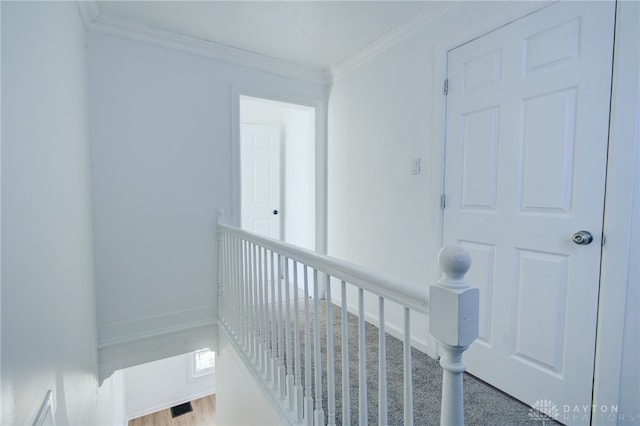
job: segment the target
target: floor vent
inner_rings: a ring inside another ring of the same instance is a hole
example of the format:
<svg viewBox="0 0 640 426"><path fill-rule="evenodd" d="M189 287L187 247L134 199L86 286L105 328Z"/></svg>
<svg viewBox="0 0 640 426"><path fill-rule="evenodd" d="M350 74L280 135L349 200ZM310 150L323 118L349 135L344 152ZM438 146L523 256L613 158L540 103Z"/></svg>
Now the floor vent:
<svg viewBox="0 0 640 426"><path fill-rule="evenodd" d="M191 402L185 402L187 403L180 404L171 408L171 412L172 418L174 418L193 411L192 407Z"/></svg>

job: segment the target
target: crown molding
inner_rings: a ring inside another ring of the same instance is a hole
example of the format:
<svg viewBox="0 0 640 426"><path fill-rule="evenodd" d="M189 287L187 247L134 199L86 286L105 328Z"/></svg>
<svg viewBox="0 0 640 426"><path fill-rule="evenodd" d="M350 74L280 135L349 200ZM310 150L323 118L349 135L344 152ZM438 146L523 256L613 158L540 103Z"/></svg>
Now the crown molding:
<svg viewBox="0 0 640 426"><path fill-rule="evenodd" d="M255 69L290 78L325 85L330 84L393 46L421 28L438 19L454 7L456 2L435 13L428 2L416 13L401 21L350 58L334 67L323 70L313 68L262 55L249 51L218 43L169 31L158 29L123 19L101 14L96 0L78 0L79 11L87 30L192 54L224 62Z"/></svg>
<svg viewBox="0 0 640 426"><path fill-rule="evenodd" d="M92 0L78 0L77 4L79 12L85 27L88 30L92 22L93 22L97 19L99 14L99 10L96 1Z"/></svg>
<svg viewBox="0 0 640 426"><path fill-rule="evenodd" d="M78 1L79 9L87 31L101 33L156 46L200 56L219 61L259 70L281 76L312 83L325 85L327 83L325 71L288 62L230 46L213 42L198 38L155 28L118 18L101 14L96 2L92 0L86 1Z"/></svg>
<svg viewBox="0 0 640 426"><path fill-rule="evenodd" d="M394 26L389 30L350 58L329 70L326 71L326 79L329 84L336 81L342 77L395 45L420 29L440 18L456 6L456 1L435 13L427 1L426 4L416 13L405 19Z"/></svg>

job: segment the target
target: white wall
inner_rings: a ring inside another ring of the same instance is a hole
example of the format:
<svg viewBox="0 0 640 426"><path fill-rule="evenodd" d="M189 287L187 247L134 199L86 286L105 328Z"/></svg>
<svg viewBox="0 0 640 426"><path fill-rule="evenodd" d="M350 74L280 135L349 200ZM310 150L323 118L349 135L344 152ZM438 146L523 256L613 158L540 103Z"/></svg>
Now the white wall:
<svg viewBox="0 0 640 426"><path fill-rule="evenodd" d="M215 374L191 379L189 359L192 355L188 353L128 368L123 371L126 399L126 417L130 420L215 393L216 389Z"/></svg>
<svg viewBox="0 0 640 426"><path fill-rule="evenodd" d="M437 278L434 247L440 248L441 231L432 225L438 222L440 191L432 186L440 179L439 171L433 170L432 163L441 161L433 149L435 131L441 124L436 113L442 106L442 69L437 69L438 45L440 41L509 7L509 2L468 2L419 29L395 45L354 68L342 71L332 85L329 101L329 201L329 254L361 264L373 266L386 273L418 281ZM412 174L411 161L420 157L422 169L421 174Z"/></svg>
<svg viewBox="0 0 640 426"><path fill-rule="evenodd" d="M441 99L442 80L434 82L442 71L435 68L438 40L490 15L509 4L498 3L467 4L456 13L450 13L423 27L393 46L354 68L342 71L332 86L329 100L328 161L328 227L329 255L372 268L386 274L422 283L426 296L428 286L437 280L436 254L441 242L441 232L437 225L440 217L439 189L433 184L441 178L431 166L439 157L433 151L433 131L440 123L436 115L437 99ZM414 343L423 349L429 344L428 319L417 316L412 322L424 327L414 327ZM392 332L402 330L402 310L390 307L386 317ZM377 307L374 298L366 302L369 320L375 321ZM421 159L421 174L412 174L412 161L415 157ZM356 305L355 292L350 292L350 304Z"/></svg>
<svg viewBox="0 0 640 426"><path fill-rule="evenodd" d="M215 423L219 425L234 425L238 426L281 425L288 424L283 415L267 397L252 374L248 369L240 354L236 351L223 331L220 332L220 344L216 362L216 374L217 386Z"/></svg>
<svg viewBox="0 0 640 426"><path fill-rule="evenodd" d="M328 203L329 255L349 260L390 274L425 283L425 287L437 279L436 253L441 243L439 198L442 179L442 86L444 75L444 49L465 41L459 35L476 36L525 14L543 3L459 2L434 22L418 30L395 45L353 68L341 70L332 86L329 101L329 142ZM601 286L601 305L604 296L609 301L599 315L599 340L604 341L615 335L615 345L603 344L601 358L602 368L596 372L598 402L604 404L620 403L629 412L638 413L640 396L638 377L638 274L637 257L640 236L629 224L638 222L637 201L640 189L636 178L631 178L638 147L637 121L639 100L638 81L626 81L615 97L626 94L629 99L620 103L618 117L632 114L622 125L626 130L615 133L611 143L615 150L609 164L610 186L607 194L610 217L604 265L605 276ZM637 2L622 2L626 17L625 32L616 34L616 43L626 43L621 67L633 78L638 78ZM410 165L414 156L422 159L422 174L411 176ZM393 324L401 324L395 312L386 318ZM630 208L631 190L635 197L635 211ZM367 308L375 313L375 304Z"/></svg>
<svg viewBox="0 0 640 426"><path fill-rule="evenodd" d="M631 247L628 259L626 302L624 308L625 313L621 369L620 373L619 400L619 412L634 415L636 422L640 423L640 308L640 261L640 245L637 241L640 237L640 130L636 137L636 152L634 158L635 169L631 229L630 235L635 237L636 242ZM640 123L640 115L638 115L638 123Z"/></svg>
<svg viewBox="0 0 640 426"><path fill-rule="evenodd" d="M99 343L103 345L127 339L210 322L216 318L216 246L215 235L216 209L221 208L232 213L232 87L268 87L272 90L325 101L325 86L290 79L189 54L97 33L89 33L89 84L93 206L93 220Z"/></svg>
<svg viewBox="0 0 640 426"><path fill-rule="evenodd" d="M315 113L313 109L283 109L283 120L285 132L285 168L284 172L285 186L284 195L286 219L284 231L285 241L311 250L315 250L315 208L315 178L316 174L315 165Z"/></svg>
<svg viewBox="0 0 640 426"><path fill-rule="evenodd" d="M97 418L100 420L95 424L118 426L126 426L128 423L125 410L126 406L125 396L124 373L123 369L116 371L102 383L98 390L98 397Z"/></svg>
<svg viewBox="0 0 640 426"><path fill-rule="evenodd" d="M92 424L101 422L96 416L97 392L96 313L94 296L88 158L86 82L84 29L75 2L38 3L2 2L2 350L2 424L31 424L46 391L52 388L57 424Z"/></svg>

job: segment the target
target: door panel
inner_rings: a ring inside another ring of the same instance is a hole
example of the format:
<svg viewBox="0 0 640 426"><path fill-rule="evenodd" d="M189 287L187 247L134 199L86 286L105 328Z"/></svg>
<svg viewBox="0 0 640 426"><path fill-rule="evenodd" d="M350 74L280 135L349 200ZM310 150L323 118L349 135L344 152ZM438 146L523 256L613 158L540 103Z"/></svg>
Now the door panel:
<svg viewBox="0 0 640 426"><path fill-rule="evenodd" d="M455 49L448 53L448 80L445 176L444 244L458 243L469 249L474 261L468 279L481 290L480 337L465 356L470 372L529 404L549 399L559 407L559 420L571 424L572 418L564 418L563 406L590 405L592 387L607 144L613 32L614 2L574 3L561 1ZM595 239L590 245L576 245L571 235L582 229L590 231Z"/></svg>
<svg viewBox="0 0 640 426"><path fill-rule="evenodd" d="M241 228L276 239L280 238L281 209L280 204L280 127L269 125L241 124L241 198L242 202L241 211Z"/></svg>
<svg viewBox="0 0 640 426"><path fill-rule="evenodd" d="M464 157L462 183L462 209L468 210L470 209L495 210L496 206L497 180L497 164L499 117L499 108L491 107L483 110L470 112L463 115L463 148Z"/></svg>
<svg viewBox="0 0 640 426"><path fill-rule="evenodd" d="M577 95L575 87L552 93L544 93L522 101L523 116L521 120L522 148L522 165L519 178L521 183L520 194L520 213L541 212L556 214L570 214L572 191L573 161L576 119L576 103Z"/></svg>

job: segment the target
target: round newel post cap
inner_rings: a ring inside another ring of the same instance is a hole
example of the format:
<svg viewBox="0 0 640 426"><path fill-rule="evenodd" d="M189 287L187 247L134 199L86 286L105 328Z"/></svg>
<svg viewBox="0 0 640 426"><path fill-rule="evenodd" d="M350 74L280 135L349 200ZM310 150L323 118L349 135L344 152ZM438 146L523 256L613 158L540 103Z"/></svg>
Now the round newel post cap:
<svg viewBox="0 0 640 426"><path fill-rule="evenodd" d="M471 256L463 247L456 245L454 246L448 246L441 249L438 255L438 261L446 279L456 281L463 280L465 275L469 270L471 265Z"/></svg>

